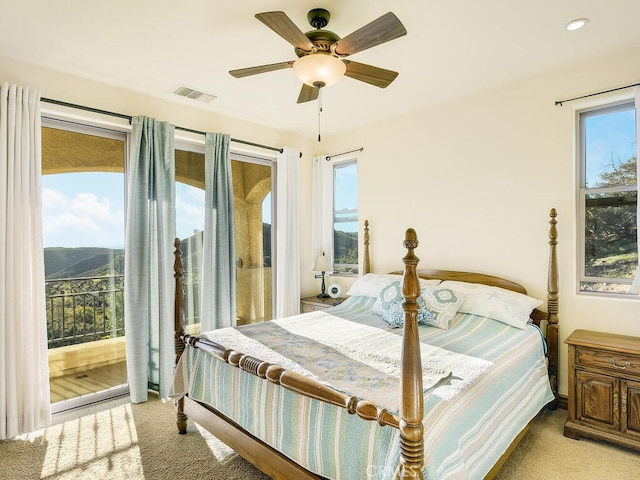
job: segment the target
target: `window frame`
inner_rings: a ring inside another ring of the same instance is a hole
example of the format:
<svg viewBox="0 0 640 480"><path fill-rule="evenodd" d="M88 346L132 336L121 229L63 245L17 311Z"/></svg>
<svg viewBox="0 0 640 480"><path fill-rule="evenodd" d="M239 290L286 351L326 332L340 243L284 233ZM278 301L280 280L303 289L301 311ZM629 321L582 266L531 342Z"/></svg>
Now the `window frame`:
<svg viewBox="0 0 640 480"><path fill-rule="evenodd" d="M629 110L636 111L636 122L640 120L635 105L634 96L626 96L616 100L594 104L584 108L576 109L576 120L577 182L576 188L577 234L577 249L576 292L580 295L609 297L614 298L634 298L638 296L624 292L616 292L583 290L581 286L583 282L598 282L613 285L631 285L633 278L618 278L590 276L586 275L586 238L585 234L587 206L587 196L594 194L631 192L638 191L638 185L620 185L605 187L586 187L587 168L586 147L586 134L585 119L599 115ZM636 156L636 162L640 161Z"/></svg>

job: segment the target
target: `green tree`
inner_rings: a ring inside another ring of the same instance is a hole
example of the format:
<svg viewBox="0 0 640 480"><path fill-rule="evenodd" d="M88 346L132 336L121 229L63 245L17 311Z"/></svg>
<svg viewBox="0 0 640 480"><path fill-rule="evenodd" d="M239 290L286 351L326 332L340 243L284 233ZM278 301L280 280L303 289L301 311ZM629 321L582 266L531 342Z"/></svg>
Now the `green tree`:
<svg viewBox="0 0 640 480"><path fill-rule="evenodd" d="M592 276L617 277L632 277L638 260L637 251L637 191L628 191L624 192L611 192L587 195L585 217L585 248L586 274ZM630 186L637 184L637 178L636 155L626 160L612 159L608 169L601 174L598 187L603 188L624 185Z"/></svg>

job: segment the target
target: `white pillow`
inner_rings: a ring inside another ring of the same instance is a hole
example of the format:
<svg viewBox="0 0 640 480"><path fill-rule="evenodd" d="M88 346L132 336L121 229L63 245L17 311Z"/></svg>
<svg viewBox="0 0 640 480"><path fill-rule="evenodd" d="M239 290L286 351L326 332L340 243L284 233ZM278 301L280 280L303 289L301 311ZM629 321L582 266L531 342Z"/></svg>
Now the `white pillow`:
<svg viewBox="0 0 640 480"><path fill-rule="evenodd" d="M356 280L347 293L350 296L363 296L377 298L385 287L389 286L393 282L402 282L402 275L396 274L384 274L368 273ZM423 288L429 285L437 285L441 280L430 280L420 279L420 287ZM397 289L400 293L400 300L401 298L401 289Z"/></svg>
<svg viewBox="0 0 640 480"><path fill-rule="evenodd" d="M532 311L544 302L529 296L502 288L480 284L456 281L444 281L439 286L450 288L465 295L465 300L459 309L461 311L491 318L518 328L524 329L527 324Z"/></svg>

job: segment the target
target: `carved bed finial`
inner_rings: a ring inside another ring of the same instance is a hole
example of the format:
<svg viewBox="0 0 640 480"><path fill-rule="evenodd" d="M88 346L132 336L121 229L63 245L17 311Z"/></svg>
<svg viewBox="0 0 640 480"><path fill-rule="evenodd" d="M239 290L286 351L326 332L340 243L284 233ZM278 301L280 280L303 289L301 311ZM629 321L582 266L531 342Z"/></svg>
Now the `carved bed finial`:
<svg viewBox="0 0 640 480"><path fill-rule="evenodd" d="M407 249L411 251L410 253L413 254L413 250L418 247L418 241L416 231L412 228L408 228L405 233L405 239L402 245Z"/></svg>

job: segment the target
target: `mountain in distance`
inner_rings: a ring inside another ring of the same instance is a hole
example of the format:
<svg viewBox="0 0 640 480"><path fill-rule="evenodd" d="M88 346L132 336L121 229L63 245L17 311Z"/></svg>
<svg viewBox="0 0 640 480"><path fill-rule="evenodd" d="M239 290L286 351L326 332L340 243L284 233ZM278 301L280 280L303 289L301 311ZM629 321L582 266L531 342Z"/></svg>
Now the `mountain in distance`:
<svg viewBox="0 0 640 480"><path fill-rule="evenodd" d="M86 277L97 277L115 275L122 275L124 271L124 249L115 249L99 247L48 247L44 249L45 273L45 279L51 280ZM202 231L199 231L182 240L181 248L184 267L198 269L201 259ZM263 266L271 267L271 225L263 222L263 247L264 253ZM347 250L353 248L357 243L357 233L353 234L342 234L346 237L339 243Z"/></svg>
<svg viewBox="0 0 640 480"><path fill-rule="evenodd" d="M64 278L95 277L110 275L120 275L124 273L124 249L115 249L96 247L79 247L75 248L59 247L44 248L45 277L47 280Z"/></svg>
<svg viewBox="0 0 640 480"><path fill-rule="evenodd" d="M48 247L44 249L45 280L52 280L74 278L89 278L124 274L124 248L116 249L100 247ZM198 232L182 240L183 262L199 262L198 250L195 246L202 243L202 232ZM173 266L173 258L170 265Z"/></svg>

